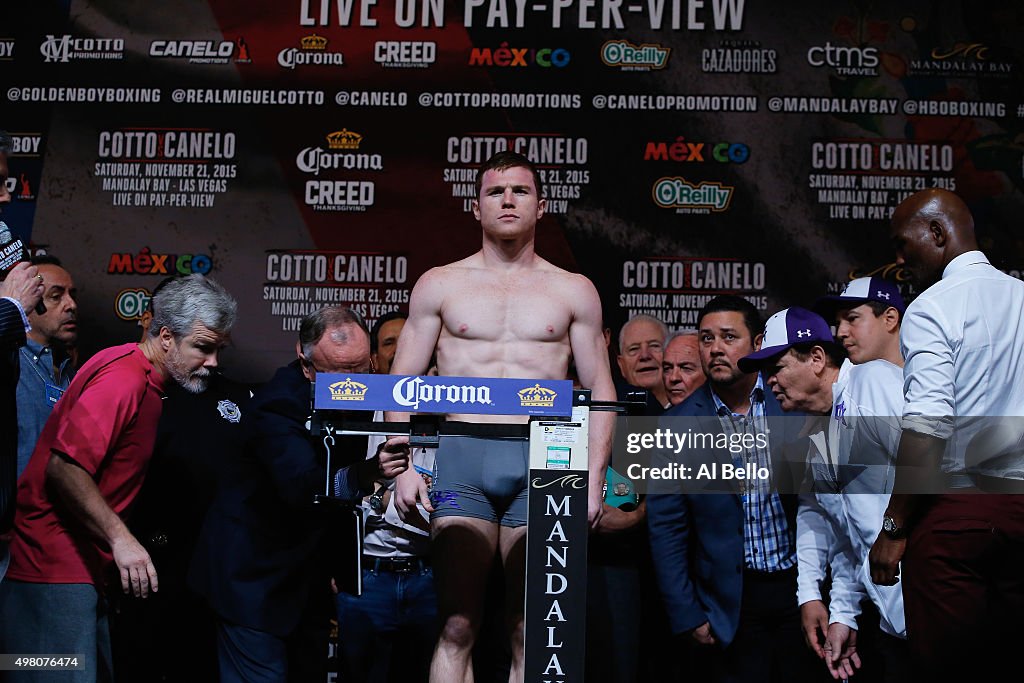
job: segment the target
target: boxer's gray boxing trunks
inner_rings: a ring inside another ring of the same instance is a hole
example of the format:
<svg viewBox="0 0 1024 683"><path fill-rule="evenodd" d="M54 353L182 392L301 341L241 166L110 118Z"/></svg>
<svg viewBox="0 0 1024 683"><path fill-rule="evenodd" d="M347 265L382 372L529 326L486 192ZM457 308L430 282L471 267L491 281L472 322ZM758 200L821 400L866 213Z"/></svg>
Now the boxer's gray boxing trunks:
<svg viewBox="0 0 1024 683"><path fill-rule="evenodd" d="M435 456L434 474L430 496L435 511L430 517L457 516L479 518L509 527L524 526L527 522L527 497L529 442L523 439L484 438L463 436L447 436L442 438Z"/></svg>

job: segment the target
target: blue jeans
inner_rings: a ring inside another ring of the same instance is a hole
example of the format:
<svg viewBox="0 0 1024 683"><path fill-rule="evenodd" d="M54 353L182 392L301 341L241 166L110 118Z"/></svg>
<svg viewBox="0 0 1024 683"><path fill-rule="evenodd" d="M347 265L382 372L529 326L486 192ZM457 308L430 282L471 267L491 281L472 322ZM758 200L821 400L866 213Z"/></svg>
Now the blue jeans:
<svg viewBox="0 0 1024 683"><path fill-rule="evenodd" d="M21 683L83 683L108 682L112 680L112 660L106 601L91 584L37 584L8 579L0 583L0 652L12 654L41 655L72 655L78 657L82 668L75 670L6 672L5 680Z"/></svg>
<svg viewBox="0 0 1024 683"><path fill-rule="evenodd" d="M438 629L436 596L432 570L428 566L419 571L401 573L363 569L363 594L358 597L343 593L337 595L339 655L339 679L348 683L400 681L407 683L427 680L432 652L437 640Z"/></svg>

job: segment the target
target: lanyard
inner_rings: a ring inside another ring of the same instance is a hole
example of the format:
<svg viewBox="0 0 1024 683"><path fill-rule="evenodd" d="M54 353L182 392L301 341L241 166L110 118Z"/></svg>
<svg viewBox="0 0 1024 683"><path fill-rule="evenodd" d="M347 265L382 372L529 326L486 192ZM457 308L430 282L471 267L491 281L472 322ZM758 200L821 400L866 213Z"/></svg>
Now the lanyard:
<svg viewBox="0 0 1024 683"><path fill-rule="evenodd" d="M59 386L59 381L60 369L57 370L58 378L49 377L41 371L36 360L25 347L21 347L20 352L36 374L43 383L45 396L49 403L55 404L64 393L64 389ZM53 357L51 350L51 358Z"/></svg>

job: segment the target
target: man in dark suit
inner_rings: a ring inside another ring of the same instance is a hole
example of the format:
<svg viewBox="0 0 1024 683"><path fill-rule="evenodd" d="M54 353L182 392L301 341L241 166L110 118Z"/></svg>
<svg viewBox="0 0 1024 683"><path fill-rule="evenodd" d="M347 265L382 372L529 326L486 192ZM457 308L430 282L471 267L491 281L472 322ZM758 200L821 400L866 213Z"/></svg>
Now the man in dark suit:
<svg viewBox="0 0 1024 683"><path fill-rule="evenodd" d="M804 646L796 596L795 495L778 493L802 481L801 469L807 443L799 443L800 419L781 420L782 410L758 373L748 374L738 366L740 359L754 352L761 344L761 320L755 308L744 299L722 295L708 302L699 317L700 360L708 382L662 418L661 425L680 435L689 431L728 437L729 443L744 444L736 448L691 448L672 458L691 467L695 480L655 486L648 498L648 520L654 565L673 633L697 644L696 655L715 681L805 681L813 676L813 662ZM767 479L724 479L723 466L752 467L769 475ZM710 476L699 478L702 465Z"/></svg>
<svg viewBox="0 0 1024 683"><path fill-rule="evenodd" d="M17 433L16 390L18 375L17 349L24 345L29 326L27 315L41 299L44 287L36 267L26 263L20 263L11 270L0 286L0 436L0 521L0 581L5 574L9 558L5 537L13 521L15 492L17 477ZM7 157L12 148L11 137L5 132L0 130L0 209L12 199L7 187L8 171Z"/></svg>
<svg viewBox="0 0 1024 683"><path fill-rule="evenodd" d="M296 361L281 369L254 396L241 420L247 435L245 448L226 466L224 482L204 523L189 575L189 584L207 600L216 613L220 679L225 683L323 680L326 676L327 622L331 606L325 542L339 543L337 536L325 534L325 519L313 504L314 495L324 490L327 474L321 446L311 438L306 425L311 413L310 386L317 372L358 373L370 371L369 335L360 318L348 308L330 307L312 312L301 321ZM354 501L373 492L377 477L393 477L408 468L407 437L395 437L386 442L376 459L365 460L366 442L355 444L339 439L332 454L353 463L334 474L335 495Z"/></svg>

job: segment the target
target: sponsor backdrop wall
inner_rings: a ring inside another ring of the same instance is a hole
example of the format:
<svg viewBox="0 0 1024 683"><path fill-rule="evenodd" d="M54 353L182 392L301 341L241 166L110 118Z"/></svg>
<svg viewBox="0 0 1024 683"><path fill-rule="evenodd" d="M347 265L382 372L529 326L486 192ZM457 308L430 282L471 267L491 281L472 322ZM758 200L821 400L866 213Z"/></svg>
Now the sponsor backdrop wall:
<svg viewBox="0 0 1024 683"><path fill-rule="evenodd" d="M557 265L589 275L602 294L606 323L615 330L629 315L653 312L674 328L692 328L699 307L712 295L731 291L750 298L765 314L834 291L852 276L880 272L905 284L886 241L887 220L901 198L918 189L941 186L961 193L975 212L984 249L998 266L1019 277L1024 265L1023 213L1024 91L1021 78L1024 12L1018 0L959 2L770 2L766 0L353 0L182 0L167 2L23 2L0 27L1 126L16 134L9 184L15 197L3 216L14 232L63 259L79 284L84 353L138 336L137 319L154 285L171 273L205 272L221 280L240 300L240 316L228 370L239 379L261 380L291 356L300 316L323 303L350 304L372 321L392 309L406 309L415 279L430 267L464 257L479 247L479 229L470 212L476 169L492 152L508 148L525 153L539 165L548 196L548 213L538 228L538 250Z"/></svg>

